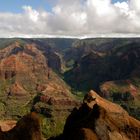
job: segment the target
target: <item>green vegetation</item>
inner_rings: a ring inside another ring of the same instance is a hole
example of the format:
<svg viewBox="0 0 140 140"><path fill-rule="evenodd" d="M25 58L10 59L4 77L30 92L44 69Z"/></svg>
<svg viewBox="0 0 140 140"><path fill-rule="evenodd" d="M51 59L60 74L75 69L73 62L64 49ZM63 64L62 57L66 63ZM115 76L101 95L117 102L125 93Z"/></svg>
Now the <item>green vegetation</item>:
<svg viewBox="0 0 140 140"><path fill-rule="evenodd" d="M88 91L78 91L72 88L71 93L76 96L74 97L80 101L82 101L84 97L87 92Z"/></svg>
<svg viewBox="0 0 140 140"><path fill-rule="evenodd" d="M6 108L4 103L0 102L0 115L2 118L0 119L4 118L2 116L5 114Z"/></svg>
<svg viewBox="0 0 140 140"><path fill-rule="evenodd" d="M122 106L130 115L135 117L136 118L140 120L140 101L137 96L137 99L134 99L134 98L130 92L129 89L128 82L127 84L124 82L117 82L117 85L110 85L109 90L108 88L109 94L109 100L111 100L111 101L116 103ZM133 82L134 84L134 81Z"/></svg>
<svg viewBox="0 0 140 140"><path fill-rule="evenodd" d="M63 131L65 123L65 119L59 118L58 118L55 120L52 119L54 118L49 119L49 118L42 117L42 124L41 122L42 132L44 137L47 138L54 136L56 136L60 135Z"/></svg>

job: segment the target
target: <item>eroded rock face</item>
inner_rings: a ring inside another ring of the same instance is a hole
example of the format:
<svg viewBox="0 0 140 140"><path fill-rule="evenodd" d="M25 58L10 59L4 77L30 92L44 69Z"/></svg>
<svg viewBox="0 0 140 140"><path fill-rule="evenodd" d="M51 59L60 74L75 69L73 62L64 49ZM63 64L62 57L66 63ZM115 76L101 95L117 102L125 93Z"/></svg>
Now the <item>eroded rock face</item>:
<svg viewBox="0 0 140 140"><path fill-rule="evenodd" d="M62 138L62 139L67 140L117 140L139 140L140 136L140 122L137 120L128 115L128 113L118 105L117 105L102 98L96 93L94 91L90 91L86 96L81 107L78 110L76 107L68 118L65 126L64 131Z"/></svg>
<svg viewBox="0 0 140 140"><path fill-rule="evenodd" d="M0 50L0 118L5 120L14 119L19 120L23 116L29 112L32 111L42 114L42 130L45 137L49 137L55 135L62 132L65 121L67 117L70 113L74 107L78 105L76 98L71 94L70 87L63 81L61 77L56 74L53 70L61 71L61 63L58 54L49 49L49 47L43 44L39 44L33 41L29 42L24 41L24 43L18 42L14 42L6 47ZM50 131L50 133L45 132L47 125L49 125L48 131ZM55 127L60 125L59 132L57 127ZM9 128L7 125L5 127ZM54 130L52 133L52 129Z"/></svg>
<svg viewBox="0 0 140 140"><path fill-rule="evenodd" d="M35 82L34 80L37 80L37 78L39 78L38 80L44 79L46 78L47 81L48 71L47 61L45 57L42 53L42 52L38 50L34 44L27 45L23 47L24 46L17 46L17 44L14 44L0 51L3 52L3 55L1 55L0 68L0 77L4 79L9 79L14 77L15 75L17 80L18 78L18 80L23 77L24 78L28 75L29 78L25 80L31 79ZM19 48L22 48L18 50L20 51L14 51ZM40 77L43 75L45 75L44 77ZM12 46L14 48L11 50Z"/></svg>
<svg viewBox="0 0 140 140"><path fill-rule="evenodd" d="M47 60L40 50L37 49L35 44L25 44L24 46L17 42L15 42L0 51L0 87L1 101L4 105L4 111L2 112L6 112L8 113L3 113L3 117L10 118L16 117L19 116L23 116L25 112L29 111L31 107L27 104L33 100L33 96L31 95L35 95L37 93L36 86L37 84L41 84L45 83L48 79L48 69Z"/></svg>
<svg viewBox="0 0 140 140"><path fill-rule="evenodd" d="M36 41L38 42L35 41L35 43L39 44L38 45L37 48L42 51L44 55L48 61L48 66L54 70L58 72L61 72L62 68L62 61L61 56L58 52L57 54L57 51L47 44L42 44L43 42L42 43L41 42ZM41 44L41 46L40 47L40 42Z"/></svg>
<svg viewBox="0 0 140 140"><path fill-rule="evenodd" d="M57 74L53 72L52 68L60 70L60 64L59 58L54 55L58 54L53 55L52 51L47 47L43 46L38 46L39 44L24 42L24 45L20 42L14 42L9 45L1 50L0 51L0 91L1 97L2 107L2 117L11 118L18 118L22 116L27 112L33 110L39 113L43 114L47 112L48 108L52 108L55 110L59 110L53 106L57 106L57 108L62 108L58 112L59 115L60 111L64 112L70 112L68 110L73 108L77 102L71 93L70 89L65 83ZM54 65L53 67L50 63L50 61Z"/></svg>
<svg viewBox="0 0 140 140"><path fill-rule="evenodd" d="M8 96L26 96L27 95L27 91L18 83L17 82L12 85L11 86L8 93Z"/></svg>

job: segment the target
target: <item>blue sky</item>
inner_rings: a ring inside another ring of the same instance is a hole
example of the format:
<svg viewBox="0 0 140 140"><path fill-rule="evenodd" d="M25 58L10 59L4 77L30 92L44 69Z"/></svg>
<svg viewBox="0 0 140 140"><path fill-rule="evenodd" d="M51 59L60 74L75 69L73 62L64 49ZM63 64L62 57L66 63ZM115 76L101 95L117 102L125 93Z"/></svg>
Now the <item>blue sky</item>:
<svg viewBox="0 0 140 140"><path fill-rule="evenodd" d="M31 6L33 9L44 9L48 11L52 10L51 9L51 2L50 4L49 0L2 0L1 4L0 5L0 12L10 12L19 13L23 11L22 8L22 6L27 5Z"/></svg>
<svg viewBox="0 0 140 140"><path fill-rule="evenodd" d="M40 9L44 9L48 11L51 11L52 5L52 1L57 1L55 0L0 0L2 1L0 5L0 12L6 12L21 13L23 11L22 6L27 5L31 6L33 9L38 9L36 10ZM123 1L127 1L125 0L112 0L113 4L114 3L118 1L122 2Z"/></svg>
<svg viewBox="0 0 140 140"><path fill-rule="evenodd" d="M114 3L118 1L121 2L126 1L128 0L112 0L113 4Z"/></svg>

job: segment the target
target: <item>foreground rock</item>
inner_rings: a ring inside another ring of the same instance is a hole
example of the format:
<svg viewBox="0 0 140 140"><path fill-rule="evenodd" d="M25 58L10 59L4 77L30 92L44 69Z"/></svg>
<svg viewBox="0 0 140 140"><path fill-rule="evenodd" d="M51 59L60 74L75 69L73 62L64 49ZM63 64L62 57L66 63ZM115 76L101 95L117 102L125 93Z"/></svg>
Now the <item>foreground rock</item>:
<svg viewBox="0 0 140 140"><path fill-rule="evenodd" d="M40 122L38 117L35 113L31 113L31 114L24 116L21 120L17 122L16 126L11 129L12 130L6 131L0 130L0 140L42 140L41 135Z"/></svg>
<svg viewBox="0 0 140 140"><path fill-rule="evenodd" d="M2 131L8 131L12 129L14 126L15 128L15 126L17 122L13 120L7 120L5 121L0 121L0 127Z"/></svg>
<svg viewBox="0 0 140 140"><path fill-rule="evenodd" d="M140 122L137 120L128 115L128 113L120 107L120 106L110 102L102 98L93 91L90 91L90 92L85 98L82 105L78 110L76 107L68 118L64 129L63 135L55 139L72 140L139 140L140 136Z"/></svg>

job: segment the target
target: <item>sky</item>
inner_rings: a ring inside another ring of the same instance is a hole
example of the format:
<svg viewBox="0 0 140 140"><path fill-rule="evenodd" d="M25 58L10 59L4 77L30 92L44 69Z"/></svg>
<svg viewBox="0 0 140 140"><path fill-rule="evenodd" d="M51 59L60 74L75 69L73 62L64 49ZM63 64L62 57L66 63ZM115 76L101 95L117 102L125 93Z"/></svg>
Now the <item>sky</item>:
<svg viewBox="0 0 140 140"><path fill-rule="evenodd" d="M5 0L1 0L0 9L0 37L76 37L80 38L89 37L131 37L140 36L140 0Z"/></svg>

